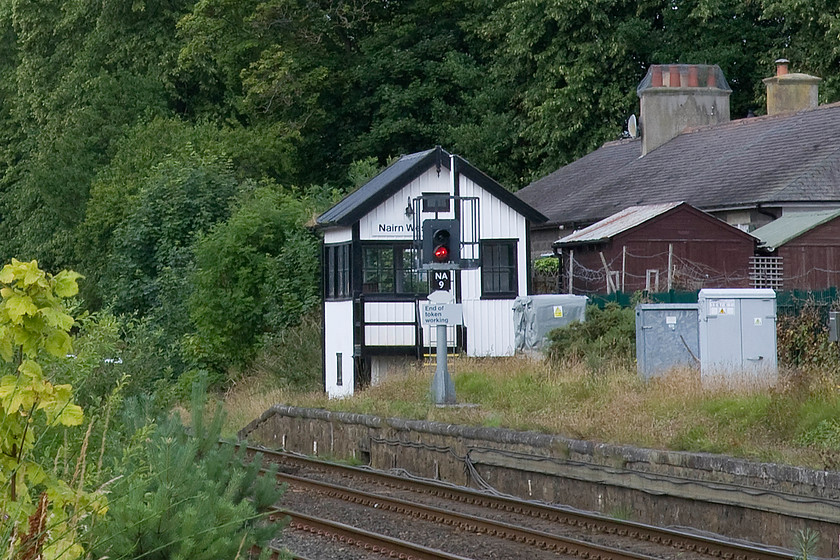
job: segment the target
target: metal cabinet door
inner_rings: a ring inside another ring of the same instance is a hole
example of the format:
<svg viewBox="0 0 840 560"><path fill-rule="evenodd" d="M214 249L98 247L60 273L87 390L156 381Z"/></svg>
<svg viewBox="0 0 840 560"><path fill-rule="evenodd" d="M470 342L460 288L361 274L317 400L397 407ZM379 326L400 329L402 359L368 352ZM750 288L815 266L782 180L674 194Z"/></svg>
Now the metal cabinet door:
<svg viewBox="0 0 840 560"><path fill-rule="evenodd" d="M701 344L702 362L701 371L703 375L724 375L731 371L740 369L742 360L741 321L741 300L732 298L705 300L701 305Z"/></svg>
<svg viewBox="0 0 840 560"><path fill-rule="evenodd" d="M696 305L647 304L637 306L637 352L638 370L644 379L648 379L676 367L693 367L698 365L699 354L698 313Z"/></svg>
<svg viewBox="0 0 840 560"><path fill-rule="evenodd" d="M775 300L761 299L742 299L741 304L741 319L743 366L745 370L753 373L768 372L776 372L776 319Z"/></svg>

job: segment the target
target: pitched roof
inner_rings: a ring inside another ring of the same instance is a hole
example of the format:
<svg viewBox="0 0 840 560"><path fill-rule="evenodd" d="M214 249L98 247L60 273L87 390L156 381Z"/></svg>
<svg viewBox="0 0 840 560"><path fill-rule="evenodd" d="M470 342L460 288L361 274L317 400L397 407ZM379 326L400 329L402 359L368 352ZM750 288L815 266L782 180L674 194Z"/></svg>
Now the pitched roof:
<svg viewBox="0 0 840 560"><path fill-rule="evenodd" d="M320 226L338 225L350 226L366 214L433 166L450 168L450 154L439 146L433 149L402 156L372 179L344 198L316 219L316 223ZM455 155L458 172L471 180L488 192L534 223L542 223L548 218L506 189L460 156Z"/></svg>
<svg viewBox="0 0 840 560"><path fill-rule="evenodd" d="M741 119L722 124L690 129L642 157L639 140L612 142L520 190L517 195L547 216L549 225L594 222L629 206L668 202L681 200L703 210L786 202L840 202L840 104L832 104L797 113Z"/></svg>
<svg viewBox="0 0 840 560"><path fill-rule="evenodd" d="M554 243L557 247L604 241L641 224L682 204L681 202L630 207L583 229L576 231Z"/></svg>
<svg viewBox="0 0 840 560"><path fill-rule="evenodd" d="M840 209L786 213L781 217L753 231L752 234L760 240L759 247L771 251L811 230L840 216Z"/></svg>

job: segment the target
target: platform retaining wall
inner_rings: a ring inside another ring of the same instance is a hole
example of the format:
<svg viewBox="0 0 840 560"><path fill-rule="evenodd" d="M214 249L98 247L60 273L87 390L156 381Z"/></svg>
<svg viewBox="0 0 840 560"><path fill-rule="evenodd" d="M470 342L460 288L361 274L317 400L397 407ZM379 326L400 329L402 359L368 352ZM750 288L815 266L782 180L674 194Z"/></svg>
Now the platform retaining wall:
<svg viewBox="0 0 840 560"><path fill-rule="evenodd" d="M659 526L686 527L791 549L798 532L809 528L820 533L819 556L837 557L840 532L840 472L754 462L713 454L662 451L564 438L559 436L503 429L472 427L276 405L240 431L239 438L271 448L337 459L355 459L382 470L403 469L414 475L443 480L476 488L486 485L499 492L525 498L556 503Z"/></svg>

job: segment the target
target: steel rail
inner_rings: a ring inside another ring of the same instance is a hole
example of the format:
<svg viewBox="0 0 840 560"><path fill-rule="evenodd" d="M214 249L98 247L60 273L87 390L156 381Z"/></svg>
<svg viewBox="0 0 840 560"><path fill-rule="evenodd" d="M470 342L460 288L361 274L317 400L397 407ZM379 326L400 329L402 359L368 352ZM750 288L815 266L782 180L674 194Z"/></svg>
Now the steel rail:
<svg viewBox="0 0 840 560"><path fill-rule="evenodd" d="M409 501L390 497L287 474L277 473L277 479L296 487L308 489L324 495L364 506L408 516L448 526L454 526L466 531L481 533L574 557L619 560L654 560L658 557L626 551L569 537L565 537L524 527Z"/></svg>
<svg viewBox="0 0 840 560"><path fill-rule="evenodd" d="M273 512L269 514L269 521L279 521L291 517L290 528L309 532L320 536L327 537L377 553L406 560L470 560L469 558L426 547L400 539L390 537L341 523L312 516L299 512L276 508Z"/></svg>
<svg viewBox="0 0 840 560"><path fill-rule="evenodd" d="M338 472L368 479L373 482L397 489L404 489L433 495L440 498L541 519L596 531L606 534L613 534L719 558L734 558L746 560L794 560L798 557L792 553L746 544L733 542L673 529L668 529L631 521L615 519L592 513L570 510L550 505L526 501L511 497L495 496L464 487L457 487L425 480L409 479L371 470L314 459L288 453L247 446L249 452L275 458L286 464L296 464L302 468L319 469L325 472Z"/></svg>

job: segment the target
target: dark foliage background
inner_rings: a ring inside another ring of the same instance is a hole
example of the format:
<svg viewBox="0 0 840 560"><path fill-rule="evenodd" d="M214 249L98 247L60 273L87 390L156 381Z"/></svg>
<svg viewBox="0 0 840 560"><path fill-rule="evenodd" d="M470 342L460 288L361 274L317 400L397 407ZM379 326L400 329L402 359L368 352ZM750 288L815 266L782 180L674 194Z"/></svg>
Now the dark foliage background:
<svg viewBox="0 0 840 560"><path fill-rule="evenodd" d="M773 74L773 60L788 57L794 70L822 76L821 102L840 98L840 21L835 3L770 0L573 1L383 0L139 0L123 3L0 0L0 257L38 260L45 270L71 268L84 274L82 308L111 311L122 318L123 339L146 372L135 377L148 386L207 370L216 381L231 380L312 311L318 299L317 235L307 228L313 216L396 156L442 144L514 190L622 134L627 117L638 110L635 89L651 63L719 63L731 85L733 118L764 111L762 78Z"/></svg>

